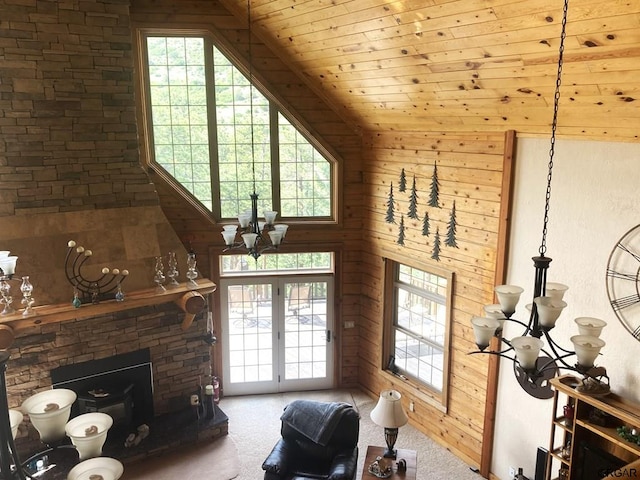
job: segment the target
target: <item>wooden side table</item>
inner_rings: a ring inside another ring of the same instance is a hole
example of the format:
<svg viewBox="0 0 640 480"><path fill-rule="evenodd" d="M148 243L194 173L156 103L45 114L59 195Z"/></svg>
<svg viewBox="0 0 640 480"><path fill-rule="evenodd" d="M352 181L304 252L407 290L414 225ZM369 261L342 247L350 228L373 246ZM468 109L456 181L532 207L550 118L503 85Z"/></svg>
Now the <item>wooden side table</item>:
<svg viewBox="0 0 640 480"><path fill-rule="evenodd" d="M413 450L401 449L397 449L397 459L392 459L393 470L393 474L388 478L392 480L416 480L417 474L417 452ZM369 473L368 470L369 465L373 463L378 456L382 456L386 448L377 446L368 446L364 463L363 471L361 479L364 480L381 480L377 477ZM396 462L403 458L406 462L406 471L398 472Z"/></svg>

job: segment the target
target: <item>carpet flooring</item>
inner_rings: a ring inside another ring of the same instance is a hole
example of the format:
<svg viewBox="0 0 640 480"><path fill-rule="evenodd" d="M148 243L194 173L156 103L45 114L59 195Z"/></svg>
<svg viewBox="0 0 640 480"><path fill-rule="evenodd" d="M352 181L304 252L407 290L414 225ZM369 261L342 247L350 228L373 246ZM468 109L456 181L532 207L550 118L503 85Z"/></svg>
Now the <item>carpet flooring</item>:
<svg viewBox="0 0 640 480"><path fill-rule="evenodd" d="M298 392L266 395L240 396L223 398L220 405L229 418L229 435L236 443L240 457L240 471L235 480L261 480L264 473L261 468L262 463L280 436L280 417L285 406L294 399L303 399L325 401L343 401L354 405L361 413L358 471L355 479L360 479L364 466L364 460L368 445L385 446L383 429L372 422L369 416L376 400L357 390L328 390L324 391ZM445 479L468 480L482 480L481 476L473 471L470 467L453 454L410 425L406 425L400 428L396 447L417 451L417 480L441 480ZM210 479L218 480L216 476Z"/></svg>

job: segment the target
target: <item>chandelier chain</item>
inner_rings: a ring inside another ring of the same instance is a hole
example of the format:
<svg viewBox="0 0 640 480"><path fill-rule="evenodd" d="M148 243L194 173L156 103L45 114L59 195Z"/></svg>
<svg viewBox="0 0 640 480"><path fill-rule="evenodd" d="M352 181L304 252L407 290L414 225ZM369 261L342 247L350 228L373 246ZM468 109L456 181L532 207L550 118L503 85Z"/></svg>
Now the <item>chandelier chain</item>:
<svg viewBox="0 0 640 480"><path fill-rule="evenodd" d="M250 129L251 151L252 171L253 193L257 192L256 191L255 157L254 127L253 104L253 84L252 37L251 8L251 1L247 0L247 13L248 35L248 42L249 84L249 95L250 117Z"/></svg>
<svg viewBox="0 0 640 480"><path fill-rule="evenodd" d="M562 27L560 39L557 72L554 96L553 118L552 123L550 145L545 204L543 227L541 244L539 248L540 255L544 256L546 252L546 243L549 215L549 210L551 194L551 188L553 165L555 150L557 121L559 106L561 81L561 77L563 66L564 48L564 44L566 36L566 29L568 6L568 0L564 0Z"/></svg>

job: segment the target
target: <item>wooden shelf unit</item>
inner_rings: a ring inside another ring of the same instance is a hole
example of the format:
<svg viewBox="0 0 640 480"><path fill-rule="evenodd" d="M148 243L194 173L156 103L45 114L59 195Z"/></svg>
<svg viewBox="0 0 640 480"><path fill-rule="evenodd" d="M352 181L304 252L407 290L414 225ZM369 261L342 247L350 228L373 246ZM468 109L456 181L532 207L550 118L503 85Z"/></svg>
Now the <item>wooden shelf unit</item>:
<svg viewBox="0 0 640 480"><path fill-rule="evenodd" d="M582 380L570 375L565 375L549 380L555 389L553 401L553 413L547 462L545 476L545 480L582 480L588 472L581 472L581 458L583 454L582 446L585 445L607 457L611 456L621 460L622 470L615 473L610 477L605 466L600 472L589 471L589 478L618 478L620 473L629 474L632 469L640 476L640 446L626 440L619 436L616 428L623 426L640 430L640 406L613 393L597 397L578 392L575 388ZM565 416L565 406L573 407L569 410L570 417ZM560 475L560 469L566 469L566 477Z"/></svg>

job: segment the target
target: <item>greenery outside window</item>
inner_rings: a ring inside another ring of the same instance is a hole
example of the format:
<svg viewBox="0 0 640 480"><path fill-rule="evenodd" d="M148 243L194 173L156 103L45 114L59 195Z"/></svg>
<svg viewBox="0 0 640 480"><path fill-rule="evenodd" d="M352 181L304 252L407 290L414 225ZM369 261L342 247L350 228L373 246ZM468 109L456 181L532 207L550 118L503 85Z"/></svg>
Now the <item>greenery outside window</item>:
<svg viewBox="0 0 640 480"><path fill-rule="evenodd" d="M387 260L387 271L392 301L387 315L389 326L386 345L390 360L387 368L395 373L403 375L413 382L426 386L441 403L445 405L448 380L450 313L450 302L452 287L452 274L445 272L418 268Z"/></svg>
<svg viewBox="0 0 640 480"><path fill-rule="evenodd" d="M151 164L169 176L185 196L197 202L219 220L234 220L240 212L251 210L250 195L255 190L259 197L258 211L276 210L281 218L300 219L333 220L335 208L333 194L335 161L314 137L308 134L300 122L294 121L293 116L278 105L274 98L259 90L257 85L251 86L247 75L223 52L222 45L216 45L214 39L204 35L162 34L144 33L142 44L144 56L144 86L146 93L146 111Z"/></svg>

